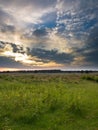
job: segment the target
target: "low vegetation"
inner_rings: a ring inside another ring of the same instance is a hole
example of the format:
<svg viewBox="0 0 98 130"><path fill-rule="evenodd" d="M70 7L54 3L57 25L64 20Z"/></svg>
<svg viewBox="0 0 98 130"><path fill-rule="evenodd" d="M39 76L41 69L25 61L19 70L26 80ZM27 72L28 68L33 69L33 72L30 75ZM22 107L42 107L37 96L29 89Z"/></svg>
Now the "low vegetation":
<svg viewBox="0 0 98 130"><path fill-rule="evenodd" d="M96 74L62 74L1 74L0 77L0 130L98 130L98 75Z"/></svg>

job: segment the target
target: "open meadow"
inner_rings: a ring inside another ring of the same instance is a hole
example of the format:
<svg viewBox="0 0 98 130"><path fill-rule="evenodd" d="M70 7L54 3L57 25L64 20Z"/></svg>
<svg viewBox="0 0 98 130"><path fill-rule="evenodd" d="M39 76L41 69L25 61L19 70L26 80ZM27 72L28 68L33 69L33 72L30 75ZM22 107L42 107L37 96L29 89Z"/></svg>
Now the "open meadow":
<svg viewBox="0 0 98 130"><path fill-rule="evenodd" d="M16 73L18 74L0 74L0 130L98 130L98 74L20 74Z"/></svg>

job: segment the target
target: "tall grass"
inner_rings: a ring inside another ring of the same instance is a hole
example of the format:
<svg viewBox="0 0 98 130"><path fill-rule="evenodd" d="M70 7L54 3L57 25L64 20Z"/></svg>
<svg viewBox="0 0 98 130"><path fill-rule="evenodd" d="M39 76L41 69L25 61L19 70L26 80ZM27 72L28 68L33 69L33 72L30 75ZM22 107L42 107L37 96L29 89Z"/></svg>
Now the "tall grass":
<svg viewBox="0 0 98 130"><path fill-rule="evenodd" d="M14 75L0 75L0 129L3 130L75 130L97 130L98 128L98 124L97 120L98 118L98 86L97 82L93 82L92 80L84 80L87 79L80 75L72 75L56 74L50 75L46 74L24 75L20 75L22 74L17 75L13 74ZM95 77L98 78L97 74Z"/></svg>

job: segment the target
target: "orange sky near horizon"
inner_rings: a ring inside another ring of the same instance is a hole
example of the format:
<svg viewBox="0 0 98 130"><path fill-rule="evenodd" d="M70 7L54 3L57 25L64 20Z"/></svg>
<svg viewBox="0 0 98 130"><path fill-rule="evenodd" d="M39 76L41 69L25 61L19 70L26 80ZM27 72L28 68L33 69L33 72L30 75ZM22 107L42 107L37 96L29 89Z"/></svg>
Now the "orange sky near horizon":
<svg viewBox="0 0 98 130"><path fill-rule="evenodd" d="M13 68L0 68L0 72L5 71L19 71L21 69Z"/></svg>

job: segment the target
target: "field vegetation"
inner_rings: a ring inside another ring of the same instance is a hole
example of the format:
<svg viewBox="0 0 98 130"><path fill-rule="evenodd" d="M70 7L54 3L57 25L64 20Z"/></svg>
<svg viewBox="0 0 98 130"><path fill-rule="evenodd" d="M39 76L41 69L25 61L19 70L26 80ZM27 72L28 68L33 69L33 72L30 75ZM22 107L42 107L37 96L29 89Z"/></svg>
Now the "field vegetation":
<svg viewBox="0 0 98 130"><path fill-rule="evenodd" d="M98 130L98 75L96 74L0 74L0 130Z"/></svg>

